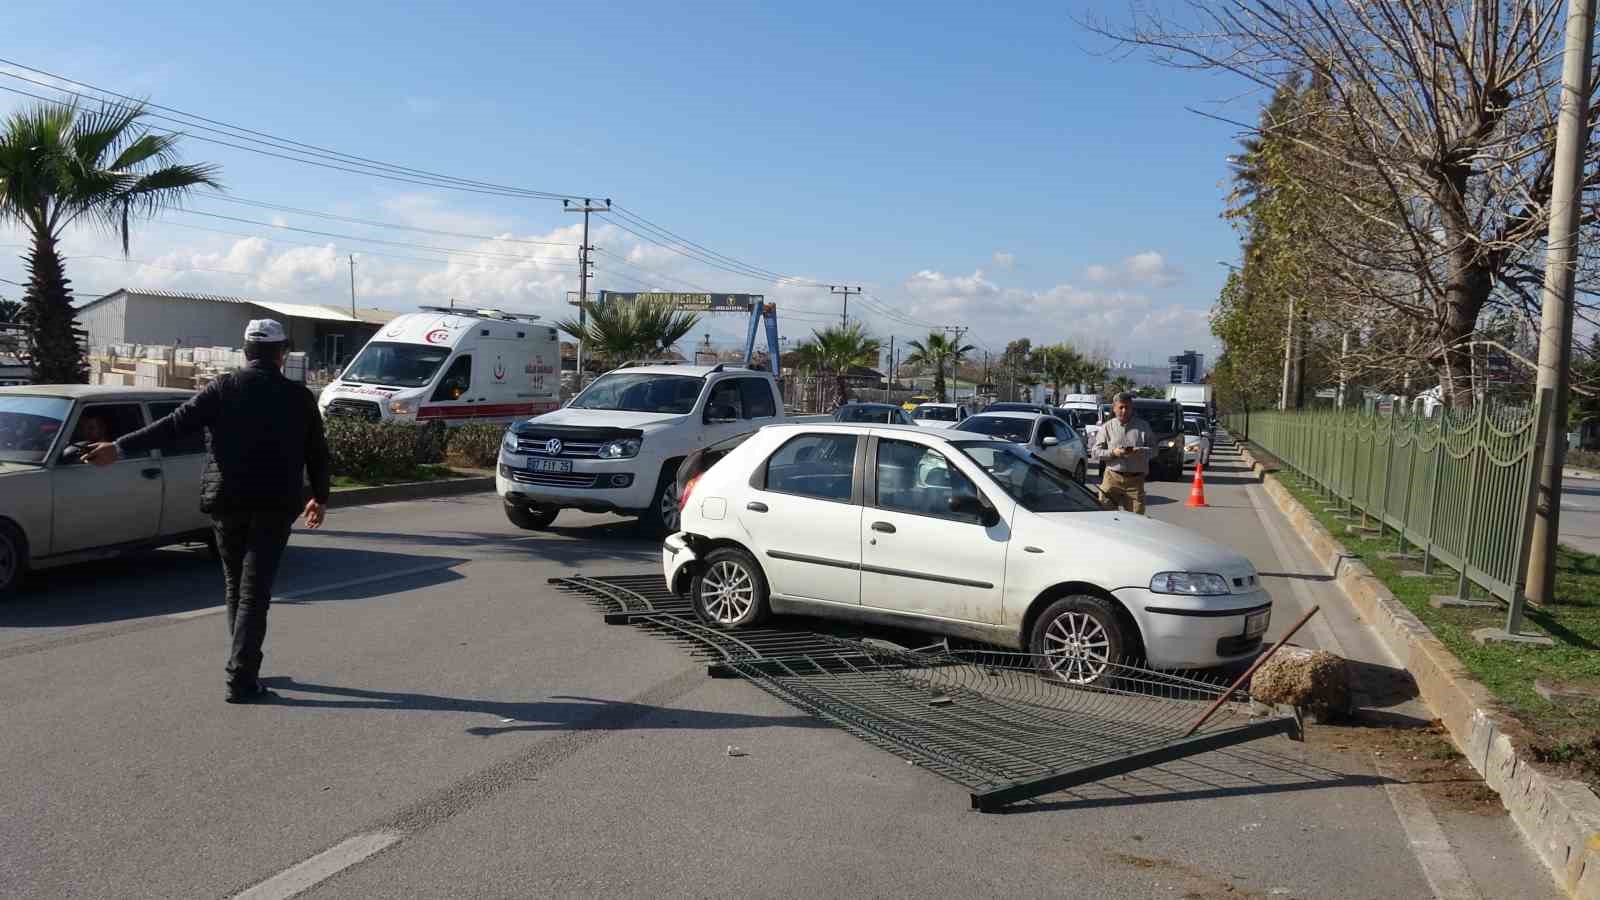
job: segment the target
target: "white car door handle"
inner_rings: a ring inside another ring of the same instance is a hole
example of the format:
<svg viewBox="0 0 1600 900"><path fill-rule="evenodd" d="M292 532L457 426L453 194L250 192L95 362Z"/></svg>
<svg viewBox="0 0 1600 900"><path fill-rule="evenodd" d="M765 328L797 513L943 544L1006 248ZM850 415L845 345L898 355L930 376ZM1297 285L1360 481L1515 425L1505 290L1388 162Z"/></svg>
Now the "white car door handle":
<svg viewBox="0 0 1600 900"><path fill-rule="evenodd" d="M873 531L891 534L896 532L895 526L889 522L879 521L873 523L871 527Z"/></svg>
<svg viewBox="0 0 1600 900"><path fill-rule="evenodd" d="M765 503L758 501L752 501L747 503L747 510L760 513L768 512L769 508Z"/></svg>
<svg viewBox="0 0 1600 900"><path fill-rule="evenodd" d="M1040 554L1044 552L1040 547L1029 545L1023 548L1025 552Z"/></svg>

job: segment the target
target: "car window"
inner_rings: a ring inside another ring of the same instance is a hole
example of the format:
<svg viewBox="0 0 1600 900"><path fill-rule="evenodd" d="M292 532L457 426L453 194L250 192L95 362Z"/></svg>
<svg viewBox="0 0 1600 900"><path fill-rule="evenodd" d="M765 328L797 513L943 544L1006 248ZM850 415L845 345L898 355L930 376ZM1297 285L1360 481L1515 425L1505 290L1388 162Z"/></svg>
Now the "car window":
<svg viewBox="0 0 1600 900"><path fill-rule="evenodd" d="M714 406L724 406L731 407L735 412L735 418L748 418L744 413L743 405L739 383L743 379L729 379L718 382L713 388L707 403L707 410Z"/></svg>
<svg viewBox="0 0 1600 900"><path fill-rule="evenodd" d="M468 354L457 357L440 381L432 397L433 402L462 400L471 387L471 356Z"/></svg>
<svg viewBox="0 0 1600 900"><path fill-rule="evenodd" d="M738 379L743 405L744 418L751 419L774 417L777 413L771 390L765 380L752 378Z"/></svg>
<svg viewBox="0 0 1600 900"><path fill-rule="evenodd" d="M962 431L988 435L1021 443L1029 442L1032 434L1033 421L1028 419L1004 416L977 415L963 421L956 427Z"/></svg>
<svg viewBox="0 0 1600 900"><path fill-rule="evenodd" d="M858 437L850 434L824 434L815 433L796 436L782 445L766 462L762 484L765 490L848 503L852 497L854 462Z"/></svg>
<svg viewBox="0 0 1600 900"><path fill-rule="evenodd" d="M979 496L975 485L936 450L914 443L892 440L879 440L875 470L876 505L883 509L980 524L982 518L975 513L957 514L950 510L950 500L957 496Z"/></svg>
<svg viewBox="0 0 1600 900"><path fill-rule="evenodd" d="M887 407L867 405L848 405L839 409L835 415L835 419L842 422L865 423L900 424L900 419L895 416L897 410Z"/></svg>
<svg viewBox="0 0 1600 900"><path fill-rule="evenodd" d="M207 448L204 432L195 432L180 437L177 443L162 450L163 457L170 457L205 453ZM163 418L175 411L181 404L174 400L148 404L152 421Z"/></svg>
<svg viewBox="0 0 1600 900"><path fill-rule="evenodd" d="M1046 420L1051 436L1055 436L1062 445L1066 445L1070 444L1076 440L1076 433L1070 426L1063 422Z"/></svg>
<svg viewBox="0 0 1600 900"><path fill-rule="evenodd" d="M623 371L607 373L594 381L569 403L569 408L658 413L679 415L691 412L704 385L704 379L698 376L658 375Z"/></svg>
<svg viewBox="0 0 1600 900"><path fill-rule="evenodd" d="M1035 513L1062 512L1089 512L1102 510L1092 493L1079 484L1060 475L1052 468L1014 444L986 441L955 442L955 447L979 465L983 470L1004 492L1025 509Z"/></svg>
<svg viewBox="0 0 1600 900"><path fill-rule="evenodd" d="M59 435L71 410L72 400L64 398L17 395L0 395L0 460L38 464L43 463L52 443Z"/></svg>
<svg viewBox="0 0 1600 900"><path fill-rule="evenodd" d="M912 414L914 419L929 421L942 421L955 422L959 420L959 412L956 408L931 406L924 405L917 408Z"/></svg>
<svg viewBox="0 0 1600 900"><path fill-rule="evenodd" d="M145 426L144 413L140 403L103 403L85 406L79 413L69 443L77 445L114 441ZM150 455L148 451L124 454L124 458L146 458Z"/></svg>

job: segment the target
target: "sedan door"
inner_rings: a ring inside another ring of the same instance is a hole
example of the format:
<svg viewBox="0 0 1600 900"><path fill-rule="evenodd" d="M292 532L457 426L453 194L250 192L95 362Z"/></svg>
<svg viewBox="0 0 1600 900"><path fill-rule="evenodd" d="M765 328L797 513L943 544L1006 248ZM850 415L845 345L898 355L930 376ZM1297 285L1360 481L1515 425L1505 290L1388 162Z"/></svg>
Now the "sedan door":
<svg viewBox="0 0 1600 900"><path fill-rule="evenodd" d="M868 462L869 484L861 531L861 605L942 620L996 624L1003 623L1001 600L1009 531L1009 500L1000 505L1001 521L986 527L975 514L951 512L950 499L954 496L985 497L942 451L919 443L880 437Z"/></svg>
<svg viewBox="0 0 1600 900"><path fill-rule="evenodd" d="M200 510L201 483L207 456L206 442L204 433L196 433L180 440L177 445L160 451L163 474L163 495L159 535L169 536L210 529L211 518ZM151 421L161 419L173 412L181 404L175 400L149 403Z"/></svg>
<svg viewBox="0 0 1600 900"><path fill-rule="evenodd" d="M163 496L162 463L147 452L132 454L103 468L61 458L60 449L53 470L53 499L52 554L154 539L159 531ZM101 440L114 440L145 425L143 404L131 403L95 403L81 406L72 426L72 443L79 444Z"/></svg>
<svg viewBox="0 0 1600 900"><path fill-rule="evenodd" d="M749 535L774 595L852 606L860 603L860 544L862 508L859 504L858 460L864 453L864 438L851 432L810 432L794 436L780 446L755 472L741 508L733 511Z"/></svg>

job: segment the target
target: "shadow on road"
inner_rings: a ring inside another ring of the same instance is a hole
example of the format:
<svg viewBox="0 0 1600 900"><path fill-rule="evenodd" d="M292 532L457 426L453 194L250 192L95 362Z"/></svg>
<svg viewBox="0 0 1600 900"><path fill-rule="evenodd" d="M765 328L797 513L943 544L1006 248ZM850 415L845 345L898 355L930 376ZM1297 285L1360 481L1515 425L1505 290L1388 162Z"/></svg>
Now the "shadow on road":
<svg viewBox="0 0 1600 900"><path fill-rule="evenodd" d="M205 550L171 548L29 574L21 592L0 606L0 628L51 628L115 622L190 611L224 603L221 567ZM461 577L445 568L464 559L291 544L286 551L275 585L275 594L289 594L354 579L407 570L434 563L440 565L439 573L426 573L436 581ZM360 599L393 591L393 582L377 580L364 589L350 588L311 597L307 600Z"/></svg>
<svg viewBox="0 0 1600 900"><path fill-rule="evenodd" d="M781 726L811 728L832 727L808 715L764 716L658 707L598 698L558 695L545 700L524 702L483 700L417 693L383 691L300 682L287 675L260 679L264 685L278 693L271 705L325 709L358 709L472 713L508 720L492 726L476 726L466 729L467 733L482 737L525 731L571 731L627 729L733 729ZM318 695L305 698L296 694Z"/></svg>
<svg viewBox="0 0 1600 900"><path fill-rule="evenodd" d="M660 562L660 539L641 535L634 523L616 522L576 528L553 528L546 532L531 532L511 534L497 532L461 531L429 533L343 530L325 530L321 536L326 538L408 545L419 548L440 548L475 552L474 558L503 557L534 558L568 564L607 560L650 562Z"/></svg>

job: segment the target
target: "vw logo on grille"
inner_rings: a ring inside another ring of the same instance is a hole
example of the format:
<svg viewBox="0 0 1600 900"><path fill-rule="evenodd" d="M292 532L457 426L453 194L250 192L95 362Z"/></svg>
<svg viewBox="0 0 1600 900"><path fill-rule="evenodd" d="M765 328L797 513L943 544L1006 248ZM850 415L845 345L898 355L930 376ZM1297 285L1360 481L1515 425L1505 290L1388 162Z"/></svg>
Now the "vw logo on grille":
<svg viewBox="0 0 1600 900"><path fill-rule="evenodd" d="M562 441L556 438L551 438L545 442L544 451L549 455L559 455L563 447Z"/></svg>

